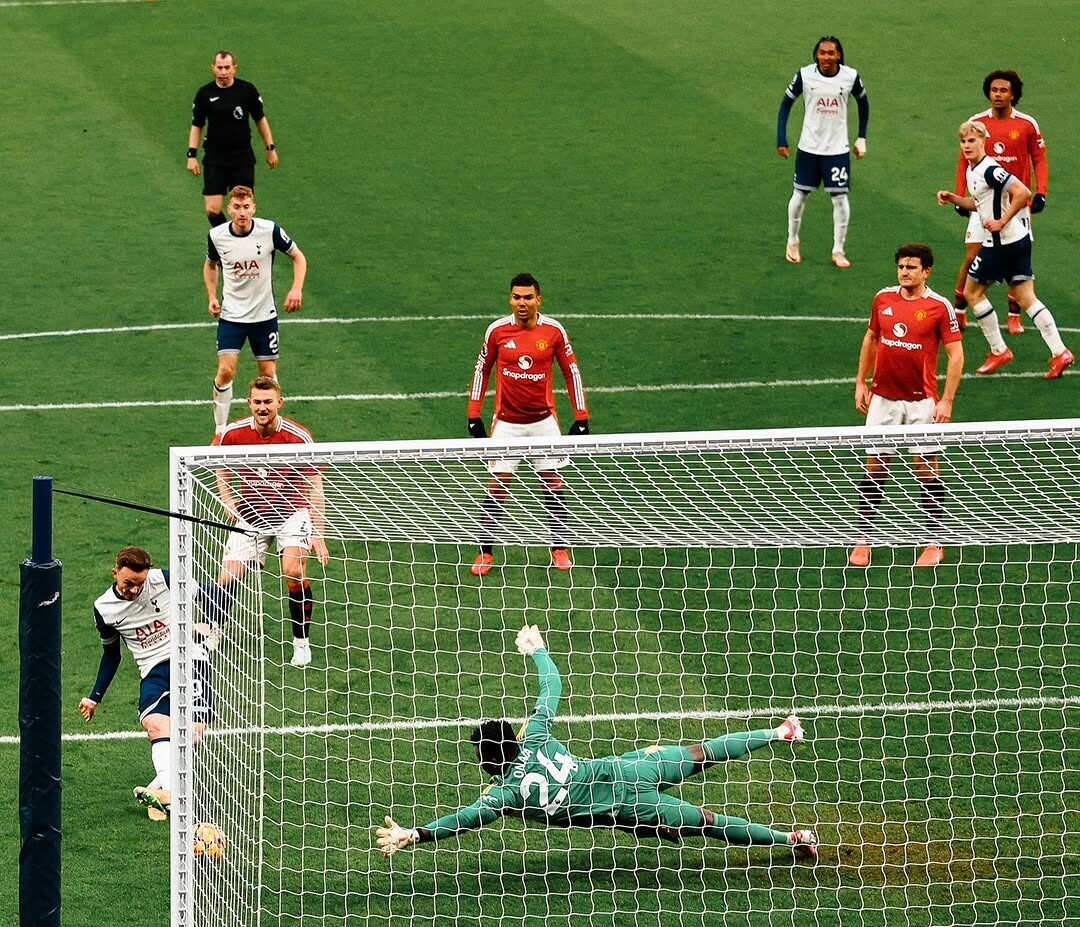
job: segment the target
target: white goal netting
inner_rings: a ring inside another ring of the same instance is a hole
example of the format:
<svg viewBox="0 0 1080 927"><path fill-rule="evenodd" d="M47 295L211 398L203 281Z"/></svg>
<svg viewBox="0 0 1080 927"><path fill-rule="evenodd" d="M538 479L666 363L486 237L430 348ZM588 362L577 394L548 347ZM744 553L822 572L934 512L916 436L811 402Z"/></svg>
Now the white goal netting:
<svg viewBox="0 0 1080 927"><path fill-rule="evenodd" d="M849 429L595 437L528 443L454 442L175 449L172 458L174 511L222 523L217 480L286 472L322 485L329 563L309 557L311 664L292 666L294 607L276 555L221 592L224 528L173 520L174 641L173 924L177 927L326 927L421 924L515 927L566 925L838 924L994 924L1062 924L1080 908L1080 420L871 430ZM604 757L659 744L695 745L727 733L770 728L794 712L807 730L803 744L773 743L689 778L670 792L690 804L783 832L813 828L820 843L817 864L798 859L785 846L743 846L689 834L677 844L602 826L561 828L512 817L385 858L375 848L374 828L389 814L404 827L421 827L476 800L486 785L468 736L482 719L526 720L538 695L537 670L514 650L514 634L525 623L539 625L564 684L553 735L578 758ZM203 621L218 625L208 672L215 716L201 742L193 745L191 633ZM491 503L486 460L570 456L558 502L525 464L502 499ZM930 492L911 462L910 449L939 450L941 490ZM896 448L887 482L866 484L866 448ZM193 832L207 822L224 836L224 852L192 855ZM481 543L492 545L494 563L482 578L469 571ZM551 544L567 544L573 569L553 569ZM945 548L940 566L915 566L927 545ZM864 544L872 549L869 567L849 566L849 551Z"/></svg>

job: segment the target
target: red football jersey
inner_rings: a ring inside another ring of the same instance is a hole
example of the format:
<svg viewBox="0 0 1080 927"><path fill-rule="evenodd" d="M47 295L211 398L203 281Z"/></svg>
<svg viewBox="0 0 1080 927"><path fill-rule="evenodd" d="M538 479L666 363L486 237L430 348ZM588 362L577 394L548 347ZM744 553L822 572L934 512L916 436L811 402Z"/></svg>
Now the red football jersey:
<svg viewBox="0 0 1080 927"><path fill-rule="evenodd" d="M936 377L939 345L959 341L962 337L953 305L928 287L923 295L914 299L905 299L898 285L879 290L872 304L869 327L878 337L874 372L871 387L873 393L892 400L915 401L938 398Z"/></svg>
<svg viewBox="0 0 1080 927"><path fill-rule="evenodd" d="M1046 194L1048 182L1048 166L1045 143L1035 118L1014 109L1011 116L1004 119L994 118L991 108L970 117L969 121L979 122L987 128L986 153L1035 193ZM967 163L961 152L958 162L955 189L956 195L965 196ZM1034 168L1034 184L1032 174Z"/></svg>
<svg viewBox="0 0 1080 927"><path fill-rule="evenodd" d="M317 467L253 467L237 469L234 486L239 495L237 508L239 517L255 527L278 526L297 510L311 507L309 496L311 477L319 472ZM307 429L291 420L278 415L276 430L266 437L260 435L254 426L254 419L250 417L229 424L220 441L222 446L313 443L313 437Z"/></svg>
<svg viewBox="0 0 1080 927"><path fill-rule="evenodd" d="M543 420L555 412L553 388L553 363L557 361L563 373L576 420L588 418L588 414L580 372L570 343L562 324L548 316L538 315L536 324L531 330L518 325L513 315L496 320L489 326L474 371L467 412L469 418L479 418L491 371L495 370L494 418L511 423L528 424Z"/></svg>

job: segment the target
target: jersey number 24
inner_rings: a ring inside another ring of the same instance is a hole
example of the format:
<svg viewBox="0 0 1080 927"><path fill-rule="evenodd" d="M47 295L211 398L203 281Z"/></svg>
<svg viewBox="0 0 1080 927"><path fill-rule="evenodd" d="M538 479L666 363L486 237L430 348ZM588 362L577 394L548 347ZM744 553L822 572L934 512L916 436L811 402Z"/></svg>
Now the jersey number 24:
<svg viewBox="0 0 1080 927"><path fill-rule="evenodd" d="M520 788L522 797L527 801L532 797L533 787L537 790L539 807L549 816L553 815L568 798L569 793L567 788L561 787L551 798L549 779L538 773L528 773L521 779ZM554 758L550 758L541 750L537 750L536 758L549 774L550 781L562 787L578 767L572 756L559 752L555 753Z"/></svg>

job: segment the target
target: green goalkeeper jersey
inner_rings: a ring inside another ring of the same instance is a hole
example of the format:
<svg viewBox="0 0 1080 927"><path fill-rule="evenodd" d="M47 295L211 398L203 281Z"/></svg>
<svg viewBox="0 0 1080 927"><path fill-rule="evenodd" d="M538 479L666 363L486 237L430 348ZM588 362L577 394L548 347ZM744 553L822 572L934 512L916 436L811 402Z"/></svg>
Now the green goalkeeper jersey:
<svg viewBox="0 0 1080 927"><path fill-rule="evenodd" d="M633 790L633 783L626 782L617 757L589 760L578 759L549 732L556 715L562 687L559 671L546 650L540 649L533 656L539 678L540 693L533 713L521 736L521 751L507 772L493 781L476 802L425 825L435 841L480 827L508 814L563 827L615 824L617 811L626 801L628 789Z"/></svg>

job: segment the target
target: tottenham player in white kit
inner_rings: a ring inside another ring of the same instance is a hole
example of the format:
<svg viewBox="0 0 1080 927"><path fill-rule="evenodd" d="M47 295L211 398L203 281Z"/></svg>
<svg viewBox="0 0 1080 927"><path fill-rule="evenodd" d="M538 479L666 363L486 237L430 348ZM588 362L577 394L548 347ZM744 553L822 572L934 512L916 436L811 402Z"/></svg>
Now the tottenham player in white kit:
<svg viewBox="0 0 1080 927"><path fill-rule="evenodd" d="M803 95L805 112L796 154L793 193L788 205L788 229L786 259L789 263L801 263L800 228L806 201L812 191L821 185L832 197L834 233L832 261L840 269L851 267L845 252L846 235L850 217L850 206L848 197L850 164L847 112L849 98L855 98L859 121L854 149L857 160L865 156L869 106L867 92L857 71L845 65L842 45L834 35L820 38L814 49L814 63L800 68L790 82L780 106L777 128L777 153L786 160L790 154L786 131L788 117L796 98Z"/></svg>
<svg viewBox="0 0 1080 927"><path fill-rule="evenodd" d="M234 186L231 191L227 210L232 221L213 228L208 236L207 253L203 271L210 315L219 319L217 339L218 364L214 384L215 445L228 423L239 356L245 340L249 341L257 363L258 375L275 379L279 348L278 319L272 284L273 253L283 252L293 263L293 280L284 302L286 312L300 311L307 268L306 258L295 242L272 220L256 218L253 191L247 186ZM219 276L222 280L222 298L217 299Z"/></svg>
<svg viewBox="0 0 1080 927"><path fill-rule="evenodd" d="M94 602L94 614L103 649L97 678L89 695L80 701L79 710L86 723L91 721L121 662L121 639L128 646L140 673L139 719L150 741L152 762L157 776L148 786L134 788L135 797L146 807L151 820L162 820L167 816L171 799L170 646L170 592L168 571L153 569L150 555L139 547L125 547L118 552L112 574L115 582ZM209 683L208 655L200 639L194 642L193 682L195 737L199 737L212 714L212 695Z"/></svg>
<svg viewBox="0 0 1080 927"><path fill-rule="evenodd" d="M1057 379L1074 361L1073 354L1064 346L1051 311L1036 297L1031 260L1032 242L1028 206L1032 198L1031 190L986 153L987 128L979 121L965 121L959 128L961 151L968 164L966 184L969 195L962 197L949 190L938 190L938 205L952 204L973 211L978 210L985 236L981 248L969 268L964 296L989 344L990 352L976 373L985 375L993 373L1013 360L1014 354L1006 345L1002 336L996 311L986 296L988 287L1002 280L1010 285L1018 303L1038 329L1051 353L1046 379Z"/></svg>

